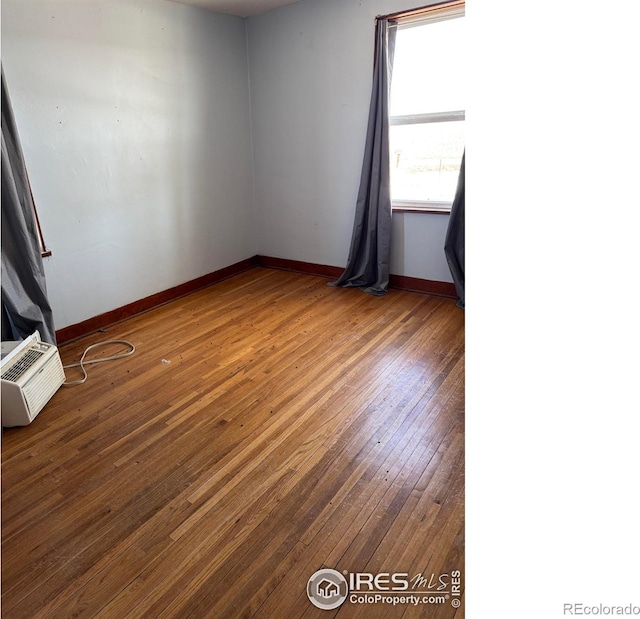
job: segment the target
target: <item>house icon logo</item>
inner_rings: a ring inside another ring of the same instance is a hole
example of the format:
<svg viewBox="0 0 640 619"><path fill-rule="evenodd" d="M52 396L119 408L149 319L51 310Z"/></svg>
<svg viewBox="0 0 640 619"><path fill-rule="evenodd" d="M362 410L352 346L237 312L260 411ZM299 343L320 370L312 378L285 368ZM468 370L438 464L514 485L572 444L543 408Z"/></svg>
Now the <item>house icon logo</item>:
<svg viewBox="0 0 640 619"><path fill-rule="evenodd" d="M331 610L337 608L344 602L347 597L348 590L347 581L341 573L332 569L322 569L317 571L312 575L307 584L307 594L311 602L317 607L324 610Z"/></svg>
<svg viewBox="0 0 640 619"><path fill-rule="evenodd" d="M339 595L339 585L325 578L317 585L318 595L326 599L328 599L336 595Z"/></svg>

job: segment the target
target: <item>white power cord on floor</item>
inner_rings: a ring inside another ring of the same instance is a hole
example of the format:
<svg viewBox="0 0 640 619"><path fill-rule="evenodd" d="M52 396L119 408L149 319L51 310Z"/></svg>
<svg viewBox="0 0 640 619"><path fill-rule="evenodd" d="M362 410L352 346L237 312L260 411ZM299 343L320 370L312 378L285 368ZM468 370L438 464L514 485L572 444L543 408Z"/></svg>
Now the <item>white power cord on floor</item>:
<svg viewBox="0 0 640 619"><path fill-rule="evenodd" d="M90 345L85 350L79 362L74 364L64 365L64 369L79 367L83 373L83 378L79 380L64 382L62 386L70 386L82 384L87 380L87 373L84 366L87 365L115 360L130 356L135 352L135 347L131 342L124 340L111 340ZM123 344L129 347L129 351L117 354L112 356L85 361L85 358L88 352L100 346L108 345L111 344Z"/></svg>

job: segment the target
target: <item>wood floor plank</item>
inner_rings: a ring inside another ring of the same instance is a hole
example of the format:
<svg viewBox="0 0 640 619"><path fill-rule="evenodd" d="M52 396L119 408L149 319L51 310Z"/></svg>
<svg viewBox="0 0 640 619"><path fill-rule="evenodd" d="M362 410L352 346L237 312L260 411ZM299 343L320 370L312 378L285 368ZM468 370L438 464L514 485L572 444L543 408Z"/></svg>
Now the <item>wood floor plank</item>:
<svg viewBox="0 0 640 619"><path fill-rule="evenodd" d="M85 385L61 388L29 427L2 429L2 615L13 618L104 617L230 617L424 617L460 619L462 611L449 604L426 607L345 604L331 612L313 607L306 594L307 579L321 567L356 572L448 573L464 569L464 315L451 300L395 290L380 299L355 290L327 287L325 279L258 267L61 347L63 363L75 362L90 343L124 338L136 345L136 354L123 360L89 366ZM103 348L110 355L116 344Z"/></svg>

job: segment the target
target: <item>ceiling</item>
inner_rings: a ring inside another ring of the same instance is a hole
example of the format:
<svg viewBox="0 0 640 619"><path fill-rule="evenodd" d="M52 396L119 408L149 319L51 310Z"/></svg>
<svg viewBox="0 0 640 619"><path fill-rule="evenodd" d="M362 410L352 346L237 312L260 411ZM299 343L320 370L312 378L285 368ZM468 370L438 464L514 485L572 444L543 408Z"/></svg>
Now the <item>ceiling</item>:
<svg viewBox="0 0 640 619"><path fill-rule="evenodd" d="M257 14L262 13L281 6L292 4L298 0L170 0L172 1L199 7L223 13L244 17Z"/></svg>

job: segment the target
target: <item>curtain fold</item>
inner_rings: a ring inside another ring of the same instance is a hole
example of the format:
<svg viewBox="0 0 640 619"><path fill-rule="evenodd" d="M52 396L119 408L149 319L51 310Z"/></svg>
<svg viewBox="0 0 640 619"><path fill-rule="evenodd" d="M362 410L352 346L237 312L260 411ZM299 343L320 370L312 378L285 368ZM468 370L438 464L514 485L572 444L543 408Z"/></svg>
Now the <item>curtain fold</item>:
<svg viewBox="0 0 640 619"><path fill-rule="evenodd" d="M34 207L25 164L15 121L2 69L1 81L2 85L1 103L2 107L1 214L1 230L2 238L1 263L2 340L20 340L30 335L37 329L44 341L56 344L53 316L47 295L45 276Z"/></svg>
<svg viewBox="0 0 640 619"><path fill-rule="evenodd" d="M376 48L373 83L363 164L355 214L351 244L346 268L338 280L329 284L333 286L358 287L373 295L386 295L389 279L391 232L391 214L389 148L389 97L397 24L386 19L378 19L376 34Z"/></svg>
<svg viewBox="0 0 640 619"><path fill-rule="evenodd" d="M460 171L455 195L451 211L445 242L444 250L448 265L453 278L458 298L457 306L465 309L465 153L463 153Z"/></svg>

